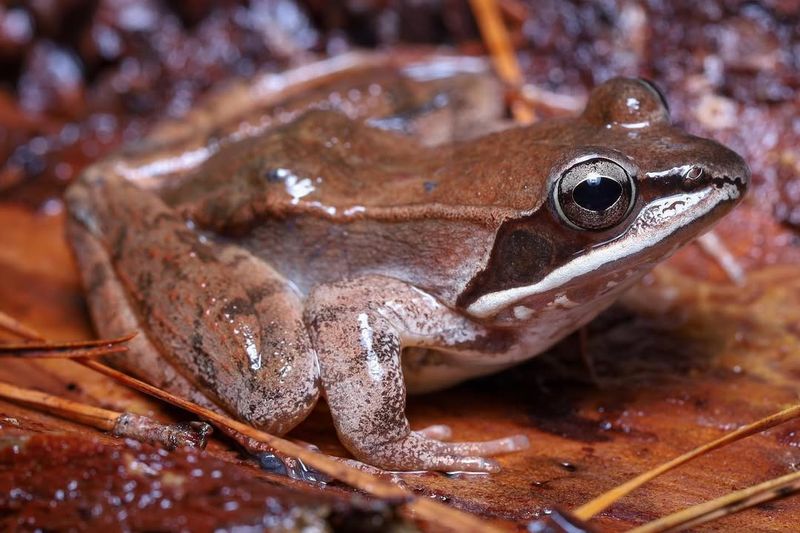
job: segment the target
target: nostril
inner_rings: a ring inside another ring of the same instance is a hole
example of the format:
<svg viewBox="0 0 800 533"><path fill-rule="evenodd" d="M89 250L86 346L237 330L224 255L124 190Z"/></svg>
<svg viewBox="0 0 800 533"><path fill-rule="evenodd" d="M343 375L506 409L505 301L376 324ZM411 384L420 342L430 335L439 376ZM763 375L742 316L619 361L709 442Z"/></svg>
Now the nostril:
<svg viewBox="0 0 800 533"><path fill-rule="evenodd" d="M704 173L703 169L698 166L693 166L685 172L684 176L684 180L688 186L692 184L703 177Z"/></svg>
<svg viewBox="0 0 800 533"><path fill-rule="evenodd" d="M702 186L707 185L706 180L705 172L703 168L699 166L691 166L682 173L681 180L681 187L685 190L692 190Z"/></svg>

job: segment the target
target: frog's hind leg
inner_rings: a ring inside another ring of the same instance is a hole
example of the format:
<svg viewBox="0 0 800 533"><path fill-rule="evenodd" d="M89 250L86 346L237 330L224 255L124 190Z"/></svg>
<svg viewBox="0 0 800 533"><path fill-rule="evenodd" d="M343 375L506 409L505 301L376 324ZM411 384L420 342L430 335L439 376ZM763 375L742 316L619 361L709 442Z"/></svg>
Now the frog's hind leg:
<svg viewBox="0 0 800 533"><path fill-rule="evenodd" d="M303 324L301 303L292 286L270 267L239 247L212 242L196 232L152 193L144 191L116 176L97 174L83 178L67 192L67 201L71 216L69 235L84 273L95 323L103 336L133 326L144 333L135 339L137 360L129 358L121 365L150 380L202 404L202 398L235 417L272 433L283 434L306 417L318 398L318 364Z"/></svg>
<svg viewBox="0 0 800 533"><path fill-rule="evenodd" d="M134 332L138 334L127 343L128 350L123 353L106 356L105 360L113 366L150 384L207 408L220 411L219 407L205 396L182 375L175 370L152 343L129 304L124 289L116 278L108 257L99 241L79 222L69 218L67 222L67 234L76 258L79 264L91 316L97 332L101 338L114 338Z"/></svg>
<svg viewBox="0 0 800 533"><path fill-rule="evenodd" d="M401 364L401 351L404 346L451 347L470 343L477 349L485 342L492 342L491 333L447 308L430 296L397 280L374 276L318 287L308 296L306 318L320 361L322 385L340 440L358 459L387 470L496 471L499 464L485 456L522 450L528 446L527 438L521 435L485 442L445 442L436 439L449 437L449 428L433 426L422 431L412 431L405 415L406 394Z"/></svg>
<svg viewBox="0 0 800 533"><path fill-rule="evenodd" d="M185 377L174 369L149 338L135 313L121 284L115 275L108 256L100 242L78 221L70 219L67 226L68 236L81 268L83 283L87 290L90 311L98 333L103 337L112 338L134 331L139 333L128 342L128 352L109 356L105 359L115 367L146 382L215 412L226 413L223 409L202 392ZM254 440L236 431L223 427L216 427L249 453L256 456L262 466L272 472L283 473L295 479L314 480L320 477L318 473L309 470L297 459L280 454L265 444ZM266 458L272 461L269 465Z"/></svg>

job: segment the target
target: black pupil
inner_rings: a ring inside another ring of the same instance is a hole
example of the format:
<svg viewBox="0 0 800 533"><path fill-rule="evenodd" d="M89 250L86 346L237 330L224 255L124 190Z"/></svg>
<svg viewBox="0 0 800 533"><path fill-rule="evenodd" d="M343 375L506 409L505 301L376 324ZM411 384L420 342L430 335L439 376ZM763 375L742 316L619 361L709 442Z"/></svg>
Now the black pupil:
<svg viewBox="0 0 800 533"><path fill-rule="evenodd" d="M573 199L579 206L592 211L601 212L612 206L619 198L622 194L622 187L616 180L603 176L593 176L584 180L575 187L573 191Z"/></svg>

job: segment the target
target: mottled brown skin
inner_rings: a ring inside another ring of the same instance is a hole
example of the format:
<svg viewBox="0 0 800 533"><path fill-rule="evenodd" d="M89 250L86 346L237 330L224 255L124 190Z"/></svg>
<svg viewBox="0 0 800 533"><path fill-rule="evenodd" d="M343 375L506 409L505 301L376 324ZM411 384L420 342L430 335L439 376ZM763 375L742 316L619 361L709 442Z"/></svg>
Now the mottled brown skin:
<svg viewBox="0 0 800 533"><path fill-rule="evenodd" d="M367 56L331 70L323 64L304 78L292 72L278 94L234 87L191 113L182 124L167 124L133 149L92 166L69 191L70 237L81 265L95 321L103 336L140 329L131 354L115 362L161 386L273 432L285 433L302 420L324 393L341 441L357 458L385 469L494 471L498 464L483 457L526 447L522 436L479 443L443 443L447 428L412 431L404 414L406 389L425 392L505 368L537 354L595 316L654 265L726 213L743 194L750 172L737 155L714 142L693 137L672 126L662 97L650 86L637 80L615 79L595 89L582 117L504 129L495 81L466 59L441 76L442 59L429 58L416 67L381 56ZM578 219L563 214L562 205L578 193L556 196L568 170L606 179L594 170L607 168L621 175L613 207L577 209ZM358 107L340 96L392 94L390 89L374 90L372 76L382 76L393 87L406 87L409 98ZM603 222L602 229L581 229L585 216ZM347 79L363 89L350 92ZM476 137L472 132L500 130Z"/></svg>

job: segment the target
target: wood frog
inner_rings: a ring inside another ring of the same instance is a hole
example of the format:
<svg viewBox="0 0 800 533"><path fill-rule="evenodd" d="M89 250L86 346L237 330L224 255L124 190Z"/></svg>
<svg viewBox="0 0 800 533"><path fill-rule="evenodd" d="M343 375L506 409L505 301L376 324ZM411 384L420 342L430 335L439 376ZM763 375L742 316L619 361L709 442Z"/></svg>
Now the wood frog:
<svg viewBox="0 0 800 533"><path fill-rule="evenodd" d="M522 435L485 442L448 442L446 427L412 430L405 415L406 392L428 392L499 371L533 357L592 319L655 265L715 223L743 197L749 178L749 168L737 154L713 141L692 136L671 124L666 100L650 82L616 78L594 88L581 115L510 128L502 114L500 87L481 60L465 58L399 58L379 55L350 55L228 87L178 121L164 123L145 139L90 167L68 191L69 237L79 261L97 330L106 337L138 329L129 354L114 363L157 385L275 433L285 434L308 415L321 395L326 399L339 439L356 458L381 468L397 470L496 471L499 464L488 457L528 446Z"/></svg>

